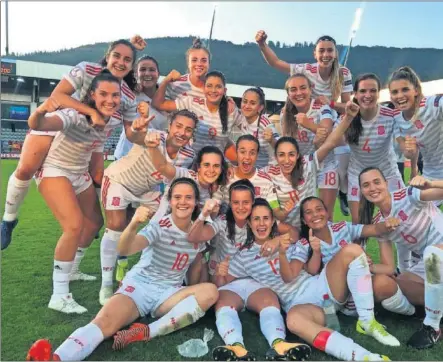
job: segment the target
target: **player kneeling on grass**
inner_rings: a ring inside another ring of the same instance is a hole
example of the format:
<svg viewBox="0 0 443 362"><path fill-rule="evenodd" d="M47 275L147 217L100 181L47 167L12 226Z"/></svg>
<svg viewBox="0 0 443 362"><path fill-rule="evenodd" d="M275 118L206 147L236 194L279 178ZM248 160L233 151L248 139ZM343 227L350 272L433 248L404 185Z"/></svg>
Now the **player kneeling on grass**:
<svg viewBox="0 0 443 362"><path fill-rule="evenodd" d="M372 225L364 225L360 224L354 225L349 222L343 221L336 223L328 224L328 214L325 204L320 198L314 197L308 197L301 202L300 210L301 228L300 236L302 241L298 244L300 254L296 257L306 264L306 270L313 275L319 274L324 267L336 255L350 244L354 242L359 242L360 238L364 238L378 236L379 230ZM410 315L414 314L415 310L414 306L408 301L399 288L393 276L382 273L383 270L375 266L367 255L369 264L369 268L372 274L372 281L375 300L381 302L382 306L386 309L393 312L405 315ZM361 329L358 325L357 330L361 333ZM357 310L355 314L357 317Z"/></svg>
<svg viewBox="0 0 443 362"><path fill-rule="evenodd" d="M29 127L34 130L43 131L58 131L42 166L38 171L35 178L39 190L64 232L58 241L54 254L53 281L53 293L48 307L64 313L83 313L88 310L75 302L69 290L69 280L92 280L96 278L80 273L78 267L86 251L103 222L100 207L88 169L93 152L102 152L108 135L122 123L118 112L121 102L120 80L106 71L104 71L92 80L90 87L82 101L95 109L105 121L101 124L91 124L91 119L70 108L59 110L64 104L63 98L51 97L38 107L28 120Z"/></svg>
<svg viewBox="0 0 443 362"><path fill-rule="evenodd" d="M157 223L150 223L137 234L137 227L148 220L151 215L148 209L140 207L119 240L118 250L121 255L130 255L143 251L140 261L129 271L115 295L106 303L91 323L75 331L52 355L47 340L38 340L29 351L27 360L82 360L89 356L104 339L114 335L113 349L118 350L136 341L148 341L155 337L168 334L196 322L218 300L218 291L214 284L204 283L189 287L181 286L189 265L201 250L188 242L187 237L193 220L198 216L198 207L199 191L194 181L187 178L178 178L172 183L168 193L168 197L171 213L166 215ZM159 319L148 325L137 323L132 324L128 330L117 331L140 317L150 314Z"/></svg>
<svg viewBox="0 0 443 362"><path fill-rule="evenodd" d="M333 302L345 301L350 291L359 296L355 300L364 331L382 343L393 346L400 344L396 338L388 334L380 324L374 319L372 284L366 256L362 248L354 244L349 245L336 255L323 270L319 276L312 276L303 269L305 264L297 258L298 250L298 243L290 245L287 239L281 239L279 250L268 258L260 258L260 249L262 245L271 239L276 224L269 204L263 199L256 199L248 222L249 228L249 236L247 245L229 263L228 275L224 271L220 276L227 283L236 278L251 277L263 285L272 289L279 297L283 307L287 314L286 322L289 330L317 348L337 358L345 360L388 360L387 357L372 353L357 344L351 339L344 336L340 333L324 327L323 298L326 293ZM385 224L378 229L380 233L388 231Z"/></svg>
<svg viewBox="0 0 443 362"><path fill-rule="evenodd" d="M434 201L443 200L443 181L430 181L421 176L417 176L409 182L411 187L389 193L387 181L383 174L379 169L372 167L362 171L359 177L360 188L363 194L360 217L363 222L371 222L375 205L380 210L373 220L374 224L382 221L386 218L393 216L403 220L398 228L379 239L380 259L382 263L372 267L373 273L388 274L393 275L395 270L395 261L392 244L395 243L400 252L404 249L418 254L422 260L414 266L409 266L397 279L398 284L408 299L414 304L424 304L426 316L420 329L412 335L406 345L419 349L430 348L437 343L441 336L440 322L442 318L443 306L443 213L435 206Z"/></svg>

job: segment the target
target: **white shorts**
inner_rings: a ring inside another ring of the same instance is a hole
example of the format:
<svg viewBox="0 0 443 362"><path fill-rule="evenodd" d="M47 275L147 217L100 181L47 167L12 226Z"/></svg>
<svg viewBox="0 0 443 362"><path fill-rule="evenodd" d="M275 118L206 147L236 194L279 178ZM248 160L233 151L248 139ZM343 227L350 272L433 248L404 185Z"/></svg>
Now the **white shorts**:
<svg viewBox="0 0 443 362"><path fill-rule="evenodd" d="M332 189L337 190L339 187L339 178L337 169L333 169L331 170L321 170L318 175L317 178L317 185L319 189Z"/></svg>
<svg viewBox="0 0 443 362"><path fill-rule="evenodd" d="M55 137L58 132L56 131L42 131L32 130L28 133L32 135L50 136Z"/></svg>
<svg viewBox="0 0 443 362"><path fill-rule="evenodd" d="M235 280L228 284L217 289L220 291L225 290L230 291L238 295L242 300L244 304L244 308L246 307L249 296L253 294L256 291L265 287L253 279L251 278L243 278Z"/></svg>
<svg viewBox="0 0 443 362"><path fill-rule="evenodd" d="M49 166L45 166L40 168L36 173L34 177L37 185L38 186L44 178L66 177L71 183L73 188L76 195L80 194L90 187L92 184L92 179L88 171L82 174L72 174L64 170Z"/></svg>
<svg viewBox="0 0 443 362"><path fill-rule="evenodd" d="M424 280L426 280L426 276L424 260L423 259L418 262L418 263L407 269L407 271L414 274L418 276Z"/></svg>
<svg viewBox="0 0 443 362"><path fill-rule="evenodd" d="M358 180L358 176L355 176L348 174L348 201L352 201L359 202L360 200L360 189ZM393 192L405 187L403 180L399 177L394 177L387 178L388 188L389 192Z"/></svg>
<svg viewBox="0 0 443 362"><path fill-rule="evenodd" d="M149 208L154 212L158 209L161 197L161 193L157 191L150 191L140 196L136 196L133 194L122 185L112 180L108 177L104 175L101 191L101 198L102 204L105 210L125 210L130 205L137 207L141 204Z"/></svg>
<svg viewBox="0 0 443 362"><path fill-rule="evenodd" d="M334 297L329 287L326 275L326 265L319 275L313 276L309 278L304 282L302 286L303 290L301 293L296 293L292 299L287 303L283 307L287 313L293 307L297 305L308 304L317 305L315 306L323 307L323 301L324 303L323 295L328 294L330 299L339 306L343 305L347 301L341 302L337 301Z"/></svg>
<svg viewBox="0 0 443 362"><path fill-rule="evenodd" d="M121 285L115 294L122 294L131 298L134 302L138 310L141 317L143 317L150 313L152 317L156 318L155 314L156 310L168 299L184 287L180 286L174 287L165 285L162 283L154 283L148 280L143 276L132 270L124 278Z"/></svg>

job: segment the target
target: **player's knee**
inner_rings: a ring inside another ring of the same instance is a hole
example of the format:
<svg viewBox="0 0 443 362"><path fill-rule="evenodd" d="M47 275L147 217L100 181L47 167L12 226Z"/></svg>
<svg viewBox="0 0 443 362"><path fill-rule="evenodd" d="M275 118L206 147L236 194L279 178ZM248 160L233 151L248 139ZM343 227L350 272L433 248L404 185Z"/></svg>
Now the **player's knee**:
<svg viewBox="0 0 443 362"><path fill-rule="evenodd" d="M342 252L346 255L352 256L353 257L357 257L364 253L365 253L363 249L360 245L352 243L351 244L347 244L342 250Z"/></svg>
<svg viewBox="0 0 443 362"><path fill-rule="evenodd" d="M304 324L302 314L298 311L296 307L292 308L291 308L287 315L286 321L287 327L293 334L297 334L303 327Z"/></svg>
<svg viewBox="0 0 443 362"><path fill-rule="evenodd" d="M397 292L398 286L394 279L386 275L376 274L372 276L374 298L376 302L378 302L391 297Z"/></svg>
<svg viewBox="0 0 443 362"><path fill-rule="evenodd" d="M217 288L215 284L209 283L201 283L198 290L195 294L196 300L197 298L198 303L203 310L206 310L216 303L219 297L219 293Z"/></svg>
<svg viewBox="0 0 443 362"><path fill-rule="evenodd" d="M24 181L29 180L31 180L37 171L39 167L39 165L35 165L29 164L25 162L20 162L17 167L15 171L15 177L20 180Z"/></svg>
<svg viewBox="0 0 443 362"><path fill-rule="evenodd" d="M79 219L76 218L69 220L69 222L62 225L63 231L63 233L70 236L70 237L77 238L76 242L79 240L81 235L83 231L83 219L77 218Z"/></svg>

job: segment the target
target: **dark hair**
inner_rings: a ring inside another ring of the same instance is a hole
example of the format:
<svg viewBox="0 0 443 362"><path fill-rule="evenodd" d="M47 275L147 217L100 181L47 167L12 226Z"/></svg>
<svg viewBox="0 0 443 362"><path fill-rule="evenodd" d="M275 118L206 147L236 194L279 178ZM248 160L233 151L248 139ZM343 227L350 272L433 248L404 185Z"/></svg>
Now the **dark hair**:
<svg viewBox="0 0 443 362"><path fill-rule="evenodd" d="M124 39L119 39L119 40L112 42L108 48L105 54L105 55L100 62L100 63L103 67L107 67L107 59L106 59L111 53L114 49L117 46L121 44L129 47L133 53L132 68L129 72L123 79L131 90L135 92L137 81L136 83L136 79L134 71L134 67L136 60L136 56L137 52L136 49L133 44L128 41Z"/></svg>
<svg viewBox="0 0 443 362"><path fill-rule="evenodd" d="M156 59L151 56L147 55L145 55L137 59L135 67L135 69L137 73L137 77L136 78L138 83L138 68L140 63L144 61L152 61L155 65L157 69L157 71L160 75L160 70L159 65ZM158 84L157 83L156 88L158 88Z"/></svg>
<svg viewBox="0 0 443 362"><path fill-rule="evenodd" d="M394 71L391 75L388 82L388 86L390 89L391 82L399 80L405 80L411 83L417 91L418 93L415 104L417 110L420 102L423 97L422 87L420 78L412 68L408 66L403 66Z"/></svg>
<svg viewBox="0 0 443 362"><path fill-rule="evenodd" d="M251 141L257 144L257 152L261 151L260 150L260 144L258 139L252 135L250 134L244 134L237 139L236 144L236 150L238 150L239 145L241 141Z"/></svg>
<svg viewBox="0 0 443 362"><path fill-rule="evenodd" d="M88 89L81 100L81 102L90 107L97 110L96 103L92 98L92 94L98 86L102 81L112 82L118 84L120 90L121 87L120 80L112 74L109 70L105 68L98 75L92 79L91 83ZM90 116L86 115L86 119L90 122L91 121Z"/></svg>
<svg viewBox="0 0 443 362"><path fill-rule="evenodd" d="M226 134L228 130L228 103L226 95L224 94L221 99L219 106L219 114L222 127L222 134ZM212 72L208 72L205 76L205 84L209 78L212 77L216 77L220 79L225 87L226 85L226 79L223 73L219 71L210 71Z"/></svg>
<svg viewBox="0 0 443 362"><path fill-rule="evenodd" d="M193 112L186 109L181 109L183 110L174 111L171 116L169 124L172 124L177 117L180 116L186 117L192 119L194 122L194 128L196 128L199 120L198 121L198 116Z"/></svg>
<svg viewBox="0 0 443 362"><path fill-rule="evenodd" d="M283 135L292 137L296 138L298 130L298 125L295 119L295 117L299 112L297 108L291 101L289 98L289 83L292 79L299 78L304 78L307 82L308 86L312 91L312 85L308 78L304 74L300 73L297 73L292 75L286 80L284 89L285 89L288 95L284 107L284 112L282 125L282 129Z"/></svg>
<svg viewBox="0 0 443 362"><path fill-rule="evenodd" d="M309 244L308 258L306 262L306 263L309 261L313 254L313 250L310 244L309 236L309 232L310 228L309 227L304 221L304 205L308 202L314 200L319 200L327 212L327 208L324 202L321 198L315 196L311 196L302 200L300 204L300 220L301 224L300 231L300 240L303 239L307 240ZM320 270L321 271L322 270L324 266L323 261L321 261Z"/></svg>
<svg viewBox="0 0 443 362"><path fill-rule="evenodd" d="M261 87L253 87L252 88L248 88L243 94L243 98L247 92L252 92L256 93L259 99L260 106L261 105L263 105L263 108L259 114L257 121L257 135L258 137L258 132L260 125L260 121L262 116L265 112L266 108L266 102L265 95Z"/></svg>
<svg viewBox="0 0 443 362"><path fill-rule="evenodd" d="M211 61L211 54L209 50L204 46L200 38L195 38L191 47L187 50L185 54L186 60L186 64L190 63L189 62L189 59L190 53L194 50L202 49L203 50L207 53L209 62Z"/></svg>
<svg viewBox="0 0 443 362"><path fill-rule="evenodd" d="M253 184L247 179L240 179L230 185L229 190L229 201L231 201L233 191L249 191L251 196L253 203L255 199L255 192ZM229 204L226 214L226 219L228 235L228 238L233 245L235 242L235 219L232 210L231 206Z"/></svg>
<svg viewBox="0 0 443 362"><path fill-rule="evenodd" d="M299 147L297 142L295 138L287 136L283 136L285 137L282 137L276 142L275 147L275 156L277 156L277 151L279 147L282 143L291 143L296 149L298 155L295 166L291 173L291 183L294 190L297 190L299 183L303 176L303 163L302 156L300 153Z"/></svg>
<svg viewBox="0 0 443 362"><path fill-rule="evenodd" d="M200 212L199 207L200 194L199 189L195 181L192 179L185 177L181 177L177 178L172 182L170 186L167 194L167 198L168 202L170 202L172 197L172 192L176 185L181 184L186 184L190 185L193 189L195 195L196 205L192 214L191 218L192 222L196 220Z"/></svg>
<svg viewBox="0 0 443 362"><path fill-rule="evenodd" d="M253 210L257 207L262 206L266 207L269 211L274 220L274 222L269 236L270 236L271 239L275 237L278 233L277 228L277 223L275 218L273 214L273 211L267 200L266 200L262 198L256 198L253 205L252 206L251 213L248 217L249 222L251 219ZM255 238L253 233L251 227L248 225L246 242L242 248L247 248L251 246L254 241Z"/></svg>
<svg viewBox="0 0 443 362"><path fill-rule="evenodd" d="M227 173L228 169L228 166L225 160L222 151L218 147L212 146L206 146L202 148L197 154L193 162L192 166L192 170L196 171L197 173L202 161L203 155L207 154L211 154L211 153L219 155L221 160L221 166L222 170L220 175L216 181L219 186L226 186L228 179Z"/></svg>
<svg viewBox="0 0 443 362"><path fill-rule="evenodd" d="M373 218L375 206L372 202L368 201L363 195L360 190L359 215L359 224L367 225L373 223ZM360 189L361 191L361 176L366 173L373 170L378 171L384 180L387 181L382 171L377 167L372 166L366 168L361 171L358 178ZM363 246L367 243L367 239L361 238L359 243Z"/></svg>
<svg viewBox="0 0 443 362"><path fill-rule="evenodd" d="M359 139L363 129L361 117L361 111L359 110L357 114L352 121L349 127L346 131L346 138L348 143L358 145ZM378 92L381 88L381 82L378 76L372 73L367 73L360 75L356 78L353 89L354 93L358 93L360 82L366 80L375 80L377 84ZM353 102L358 105L357 98L354 95Z"/></svg>

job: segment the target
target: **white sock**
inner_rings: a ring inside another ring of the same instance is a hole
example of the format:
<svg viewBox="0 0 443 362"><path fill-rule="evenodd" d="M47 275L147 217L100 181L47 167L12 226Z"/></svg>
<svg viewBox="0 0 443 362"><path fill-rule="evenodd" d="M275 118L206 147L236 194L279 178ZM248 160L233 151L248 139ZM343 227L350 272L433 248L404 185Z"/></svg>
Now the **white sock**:
<svg viewBox="0 0 443 362"><path fill-rule="evenodd" d="M153 338L157 336L166 335L194 323L204 315L205 313L199 305L194 295L191 295L175 305L168 313L149 325L149 330L150 338Z"/></svg>
<svg viewBox="0 0 443 362"><path fill-rule="evenodd" d="M72 261L68 262L64 261L58 261L54 259L53 278L53 295L66 296L69 292L69 275L72 269L73 263Z"/></svg>
<svg viewBox="0 0 443 362"><path fill-rule="evenodd" d="M113 285L113 274L117 258L117 244L122 232L113 230L106 228L101 241L100 250L100 255L102 275L102 287L108 287Z"/></svg>
<svg viewBox="0 0 443 362"><path fill-rule="evenodd" d="M406 315L410 316L415 313L415 308L407 299L404 295L399 287L398 287L397 291L394 295L389 298L382 301L381 304L385 309L394 313Z"/></svg>
<svg viewBox="0 0 443 362"><path fill-rule="evenodd" d="M374 317L374 301L372 285L372 280L366 255L363 253L350 263L347 278L348 287L353 297L355 305L359 318L363 322L370 322Z"/></svg>
<svg viewBox="0 0 443 362"><path fill-rule="evenodd" d="M275 307L271 306L272 307L267 307L262 310L259 315L260 319L260 328L268 343L272 348L272 343L277 339L286 339L286 329L284 321L281 313L279 309Z"/></svg>
<svg viewBox="0 0 443 362"><path fill-rule="evenodd" d="M402 273L408 270L410 267L412 255L411 256L411 251L406 248L402 246L398 246L397 249L397 262L399 270Z"/></svg>
<svg viewBox="0 0 443 362"><path fill-rule="evenodd" d="M426 247L423 255L425 266L426 275L425 284L425 311L426 315L423 323L434 328L436 330L440 330L440 321L442 317L443 305L443 250L431 245Z"/></svg>
<svg viewBox="0 0 443 362"><path fill-rule="evenodd" d="M74 274L79 272L79 266L84 256L87 249L88 248L84 248L78 247L76 252L72 267L71 274Z"/></svg>
<svg viewBox="0 0 443 362"><path fill-rule="evenodd" d="M231 345L235 343L239 343L244 345L244 342L242 334L242 325L237 312L235 308L229 306L225 306L216 311L216 324L218 332L221 337L226 345Z"/></svg>
<svg viewBox="0 0 443 362"><path fill-rule="evenodd" d="M92 323L89 324L76 330L58 347L54 353L58 355L62 361L78 361L83 360L91 354L104 339L103 334L99 327Z"/></svg>
<svg viewBox="0 0 443 362"><path fill-rule="evenodd" d="M23 181L16 178L15 171L11 175L8 182L7 189L5 205L5 210L3 220L8 221L13 221L17 219L18 210L22 204L25 197L28 192L31 182L31 180L27 180Z"/></svg>
<svg viewBox="0 0 443 362"><path fill-rule="evenodd" d="M326 353L332 355L332 356L345 361L360 361L364 360L364 357L372 353L356 343L350 338L346 337L338 332L333 331L326 340L326 344L324 350ZM330 332L323 331L319 333L325 334ZM314 339L314 346L318 348L316 344Z"/></svg>

